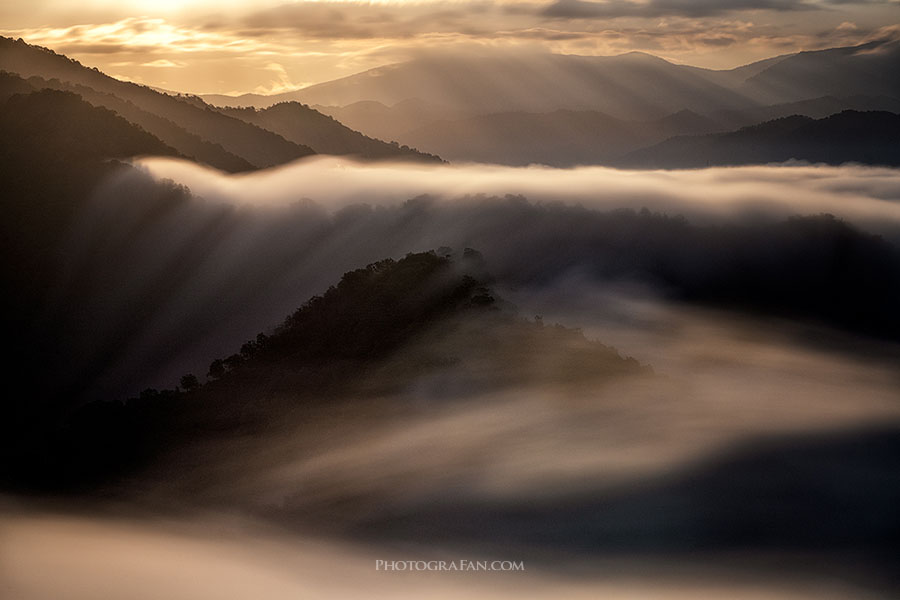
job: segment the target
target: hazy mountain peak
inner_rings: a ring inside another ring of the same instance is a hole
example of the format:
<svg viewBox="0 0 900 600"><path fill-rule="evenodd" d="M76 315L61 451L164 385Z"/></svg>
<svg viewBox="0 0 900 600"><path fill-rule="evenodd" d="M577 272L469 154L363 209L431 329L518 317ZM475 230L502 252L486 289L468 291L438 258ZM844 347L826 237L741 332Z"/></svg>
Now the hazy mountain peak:
<svg viewBox="0 0 900 600"><path fill-rule="evenodd" d="M608 58L612 59L619 58L628 59L637 62L675 64L661 57L642 51L630 51L622 54L603 58Z"/></svg>

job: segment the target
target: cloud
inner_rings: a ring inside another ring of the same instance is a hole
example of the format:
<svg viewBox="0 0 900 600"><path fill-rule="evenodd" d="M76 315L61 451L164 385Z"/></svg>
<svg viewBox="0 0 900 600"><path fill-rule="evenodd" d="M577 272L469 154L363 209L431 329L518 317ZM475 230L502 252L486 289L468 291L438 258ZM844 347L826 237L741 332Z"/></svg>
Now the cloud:
<svg viewBox="0 0 900 600"><path fill-rule="evenodd" d="M817 325L807 329L769 312L764 318L690 305L696 298L672 295L672 288L738 279L754 294L775 290L781 309L798 299L792 289L844 255L879 282L878 260L890 256L883 243L823 216L784 222L782 216L827 210L900 239L900 176L896 170L853 167L758 167L675 172L630 172L599 168L572 169L364 165L341 159L317 159L251 175L227 176L188 163L147 159L140 163L156 176L188 184L205 198L189 198L171 184L125 169L103 183L73 229L65 255L78 295L58 287L61 316L71 318L90 345L113 339L115 351L103 354L106 384L171 386L183 372L203 373L212 357L225 355L336 281L343 272L382 258L445 245L480 248L500 292L530 314L543 314L546 332L556 320L652 365L661 377L639 376L601 385L573 381L569 370L534 383L493 377L489 364L555 363L554 344L486 344L487 361L467 345L448 346L425 332L390 358L404 375L383 386L384 368L354 374L366 399L306 413L296 402L272 427L241 428L235 445L198 427L201 442L182 455L166 435L165 457L124 482L114 529L121 527L129 491L138 496L144 521L160 497L159 510L213 507L266 517L286 532L325 512L342 533L370 523L390 523L381 533L404 533L402 515L434 515L435 498L462 511L445 512L428 526L429 535L464 530L484 506L521 508L496 521L500 533L550 531L541 541L596 537L597 512L576 509L585 498L601 501L619 486L637 484L673 499L677 520L709 513L702 501L685 514L682 494L668 495L655 477L678 474L738 443L752 446L756 437L855 427L898 419L896 364L880 363L882 346L854 336L840 352L827 345L835 333ZM195 555L189 567L226 575L199 578L211 597L240 597L248 586L285 599L314 584L318 566L279 593L266 586L268 568L245 570L238 565L287 555L286 546L257 547L243 536L258 529L240 526L241 547L221 546L236 538L208 522L187 526L156 518L153 529L98 533L60 520L2 524L18 551L13 588L25 595L54 596L39 573L51 547L60 572L89 591L100 580L128 597L129 583L141 569L171 569L169 555ZM423 349L460 358L425 372L407 368ZM871 312L879 297L835 286L833 291ZM900 270L894 270L877 289L897 293ZM190 531L213 531L213 540L183 544ZM645 274L640 286L616 276L616 269ZM749 470L756 490L759 460L730 463ZM653 541L660 530L636 519L643 539ZM764 491L781 505L778 485L766 478ZM169 525L178 529L179 543L161 542ZM477 196L478 192L520 192L530 197ZM835 480L815 469L830 494ZM489 386L468 385L483 372ZM553 511L535 520L535 505ZM256 396L239 398L252 412ZM322 595L334 596L331 576ZM453 324L474 329L485 321ZM121 548L139 548L140 560ZM748 514L759 517L756 497ZM358 572L372 573L369 558ZM652 215L642 205L670 213ZM559 534L559 522L575 525Z"/></svg>
<svg viewBox="0 0 900 600"><path fill-rule="evenodd" d="M11 35L21 37L32 43L40 43L62 52L102 54L132 52L142 54L151 54L176 51L185 53L206 50L226 51L231 53L254 51L257 45L250 41L232 38L223 40L222 34L209 32L192 26L175 24L162 18L130 17L110 23L75 25L61 28L45 27L5 31Z"/></svg>
<svg viewBox="0 0 900 600"><path fill-rule="evenodd" d="M702 45L718 47L728 47L738 42L734 37L725 35L718 35L716 36L700 37L697 41Z"/></svg>
<svg viewBox="0 0 900 600"><path fill-rule="evenodd" d="M432 3L356 3L325 1L299 3L263 9L243 17L239 21L241 27L255 35L291 31L316 39L405 39L437 34L464 34L468 31L475 35L485 35L497 29L504 29L515 23L517 27L527 27L527 21L533 21L533 15L525 12L515 16L502 9L504 5L493 2L471 2L454 5L450 8Z"/></svg>
<svg viewBox="0 0 900 600"><path fill-rule="evenodd" d="M290 77L283 65L275 62L271 62L264 67L264 70L274 74L275 80L268 84L257 87L254 92L260 94L275 94L298 89L303 86L292 82Z"/></svg>
<svg viewBox="0 0 900 600"><path fill-rule="evenodd" d="M164 59L160 59L144 63L139 66L145 67L158 68L182 68L186 66L186 64L182 62L175 62L170 60Z"/></svg>
<svg viewBox="0 0 900 600"><path fill-rule="evenodd" d="M768 10L781 11L798 11L815 9L816 5L806 0L732 0L728 1L714 0L650 0L646 2L637 2L629 0L611 0L603 2L594 2L582 0L558 0L541 11L543 15L551 18L580 19L634 17L654 18L666 16L701 17L717 15L728 12Z"/></svg>
<svg viewBox="0 0 900 600"><path fill-rule="evenodd" d="M394 205L423 194L446 198L480 194L493 195L520 194L539 202L564 201L600 209L627 206L684 214L692 218L726 217L761 210L781 218L797 213L814 214L830 211L868 228L900 227L900 178L896 169L871 167L835 167L813 166L773 167L758 166L713 168L699 171L626 171L603 167L554 168L548 167L509 167L486 165L427 166L423 165L358 163L343 158L319 157L254 174L226 175L181 160L149 159L139 163L153 175L184 183L200 196L238 205L252 200L253 205L288 206L301 194L334 211L364 200L373 204Z"/></svg>
<svg viewBox="0 0 900 600"><path fill-rule="evenodd" d="M710 68L730 68L786 52L860 43L884 24L891 4L876 2L838 4L799 0L735 0L731 2L667 0L591 2L584 0L560 0L556 2L507 2L500 0L482 0L454 3L346 2L332 1L279 4L230 5L213 14L207 3L177 14L158 10L155 17L135 16L69 25L6 29L2 33L61 51L103 70L111 69L133 78L140 76L150 85L157 85L192 93L222 93L294 89L301 81L319 83L390 63L408 60L424 48L446 53L466 45L550 51L564 54L611 55L635 50L655 53L669 60ZM284 67L290 78L273 80L266 66L275 60ZM143 66L157 61L186 64L181 69L156 69L156 75ZM803 20L791 23L788 16L804 10ZM765 21L754 17L762 9L770 11ZM132 61L134 72L117 65ZM839 24L853 22L855 30Z"/></svg>

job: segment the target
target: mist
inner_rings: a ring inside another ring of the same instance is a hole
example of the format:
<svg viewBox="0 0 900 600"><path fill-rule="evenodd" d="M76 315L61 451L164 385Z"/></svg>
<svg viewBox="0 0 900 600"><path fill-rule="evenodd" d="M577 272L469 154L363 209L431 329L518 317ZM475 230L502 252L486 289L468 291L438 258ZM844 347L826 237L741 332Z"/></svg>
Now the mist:
<svg viewBox="0 0 900 600"><path fill-rule="evenodd" d="M646 208L701 220L742 216L832 213L878 232L895 233L900 214L900 176L897 169L848 165L839 167L795 163L787 165L707 168L698 170L621 170L604 167L581 167L561 169L540 166L510 167L477 164L432 166L411 164L359 163L346 158L314 157L253 174L230 175L189 162L169 159L148 158L136 162L155 177L170 179L189 187L193 193L205 199L237 205L282 206L307 198L331 211L355 204L392 205L423 195L459 202L463 197L523 195L533 202L565 202L593 209Z"/></svg>
<svg viewBox="0 0 900 600"><path fill-rule="evenodd" d="M898 492L890 482L894 457L876 437L900 423L897 369L890 365L796 341L782 324L647 300L636 302L619 292L571 280L514 298L530 310L556 309L544 318L585 325L585 333L653 364L653 371L618 379L550 377L497 388L447 384L496 367L470 361L409 379L398 393L315 406L252 433L196 444L162 460L107 500L2 504L0 513L5 589L17 597L38 598L62 592L73 599L112 594L123 598L237 598L253 592L284 599L305 591L348 599L373 590L376 597L550 597L596 597L718 598L726 588L749 598L820 598L822 577L827 577L830 598L890 598L889 561L865 552L890 552L886 505ZM460 560L524 560L525 573L382 573L374 570L375 560ZM373 384L423 351L454 344L427 332L397 351L383 368L361 375ZM782 537L742 537L760 510L795 523ZM746 494L736 501L705 478L721 469ZM549 364L567 348L541 345L539 362ZM844 547L848 526L855 540L865 540L862 555ZM866 449L861 459L846 451L842 435ZM497 364L521 361L519 353L500 349ZM830 549L822 560L811 564L804 552L820 551L821 544ZM618 311L586 311L579 303L619 307ZM765 464L766 478L757 480L754 461ZM726 524L716 522L719 510L729 511ZM53 569L53 578L36 576L44 569ZM822 455L821 446L845 456Z"/></svg>
<svg viewBox="0 0 900 600"><path fill-rule="evenodd" d="M862 589L832 584L825 589L815 578L802 575L773 579L764 584L727 568L686 569L682 567L649 564L635 570L633 563L614 559L594 560L592 570L607 573L601 577L561 577L526 564L526 573L496 573L374 572L375 560L422 560L422 554L399 551L390 554L324 540L299 541L285 538L252 522L244 524L242 535L235 535L233 526L223 527L222 519L211 518L191 523L173 521L93 520L82 517L25 514L16 520L0 522L3 534L1 551L15 550L6 564L5 580L0 589L21 600L36 600L61 596L73 600L89 600L101 595L129 600L148 600L163 597L179 600L217 599L243 599L250 595L261 595L273 600L287 600L314 594L339 599L365 597L394 599L478 597L488 599L564 597L585 600L598 597L627 600L645 598L679 598L716 599L727 593L754 600L817 598L831 600L887 597ZM455 553L436 553L436 560L460 560ZM39 575L48 568L54 568L54 578Z"/></svg>
<svg viewBox="0 0 900 600"><path fill-rule="evenodd" d="M456 57L428 56L253 103L298 98L342 107L280 103L265 111L229 109L115 78L44 47L0 37L2 228L6 372L0 439L0 596L19 599L322 598L894 598L900 586L900 479L900 170L854 164L896 165L895 41L781 56L726 72L703 71L636 52L609 58L487 52ZM639 166L762 165L678 170L547 167L598 163ZM149 46L136 51L134 65L167 73L187 62L138 58ZM482 563L476 570L435 568L434 561ZM253 50L240 44L226 48L232 63Z"/></svg>
<svg viewBox="0 0 900 600"><path fill-rule="evenodd" d="M634 296L659 295L674 300L707 303L791 316L803 313L836 326L894 340L900 332L892 303L900 288L894 242L900 238L900 177L895 170L854 167L770 167L671 172L631 172L594 168L567 170L472 167L365 166L338 159L308 161L256 175L228 176L179 161L148 159L138 164L156 179L126 168L102 184L68 236L65 269L43 313L47 330L66 325L73 380L96 397L122 396L149 387L169 387L186 371L202 377L211 360L276 325L293 309L336 282L342 273L382 258L447 247L459 253L468 246L483 254L485 269L500 286L541 288L568 276L626 286ZM854 270L835 279L829 271L834 249L848 247ZM813 215L806 221L789 221L790 215ZM495 196L501 190L524 194Z"/></svg>
<svg viewBox="0 0 900 600"><path fill-rule="evenodd" d="M430 250L468 264L497 297L497 312L467 313L428 325L349 378L350 388L324 388L327 401L284 399L266 389L236 390L239 412L270 406L264 422L243 421L234 429L188 426L186 441L155 440L153 460L94 494L64 505L48 498L29 508L11 499L0 510L7 590L24 599L57 594L59 584L33 576L47 559L73 597L220 597L248 590L278 598L311 589L333 597L354 597L374 587L387 597L430 595L498 597L595 596L599 590L613 597L719 597L724 586L752 597L818 597L822 577L835 577L834 598L889 597L897 489L893 477L897 449L900 265L897 249L900 178L894 170L853 167L782 166L673 172L628 172L603 169L365 166L338 159L315 160L255 175L229 176L180 162L147 159L115 171L96 191L65 237L65 264L39 314L72 362L55 368L83 391L79 400L128 398L147 386L171 388L186 371L204 378L208 364L276 326L303 303L337 283L343 273L383 258ZM389 586L372 567L375 559L445 559L452 558L526 560L527 574L486 574L483 581L436 573L413 574ZM189 575L170 558L187 553L203 584L176 583ZM95 561L114 565L128 577L95 577ZM127 547L141 548L141 563L128 560Z"/></svg>

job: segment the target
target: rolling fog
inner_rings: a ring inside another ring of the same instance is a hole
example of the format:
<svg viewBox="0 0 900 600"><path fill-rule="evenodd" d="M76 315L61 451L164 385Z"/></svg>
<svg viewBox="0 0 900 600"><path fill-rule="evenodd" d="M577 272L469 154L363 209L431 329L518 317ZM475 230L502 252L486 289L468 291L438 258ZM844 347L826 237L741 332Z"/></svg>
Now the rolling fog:
<svg viewBox="0 0 900 600"><path fill-rule="evenodd" d="M137 164L163 184L128 169L99 188L90 208L70 234L67 270L44 314L49 328L78 308L85 317L69 326L68 338L83 362L72 367L100 397L120 397L147 387L171 387L185 371L203 376L211 359L233 352L241 343L274 326L308 298L335 283L344 272L380 259L447 246L458 252L468 246L480 251L498 286L535 289L580 277L589 282L616 282L636 294L660 294L674 283L740 278L745 261L760 261L759 276L782 268L779 246L768 237L768 226L790 216L831 213L862 230L900 241L900 178L895 170L855 167L756 167L664 172L634 172L595 168L560 170L540 168L373 166L333 158L307 161L253 175L230 176L182 162L147 158ZM621 208L640 212L644 207L657 214L654 220L615 213ZM791 253L792 231L781 234L785 253ZM722 253L746 257L722 267ZM652 272L661 257L670 262L663 274ZM738 234L709 225L747 227ZM880 328L877 310L867 330ZM703 228L699 236L683 228L687 225ZM887 265L887 286L897 279ZM165 179L187 187L192 192L170 186ZM805 268L803 255L792 268Z"/></svg>
<svg viewBox="0 0 900 600"><path fill-rule="evenodd" d="M840 458L817 455L819 445L843 454L842 435L869 445L867 436L900 422L897 365L797 342L787 324L677 306L580 283L566 282L557 287L511 294L515 300L553 320L585 326L585 332L653 365L655 372L619 380L549 381L488 391L447 385L460 371L416 378L402 392L353 407L320 408L298 423L282 422L249 438L194 448L184 463L210 465L201 478L176 457L125 486L115 500L22 503L8 499L0 512L0 590L15 598L239 598L260 594L273 599L304 597L445 598L675 598L891 598L891 581L870 558L832 546L846 523L866 542L887 536L892 527L872 518L886 514L876 499L897 490L874 487L891 477L895 463ZM389 573L374 571L375 560L459 560L525 560L526 573ZM799 524L768 543L741 542L740 533L760 508ZM839 492L840 513L791 496L792 479ZM724 495L705 478L722 470L737 486L739 499ZM727 510L726 537L715 526L707 539L705 515ZM760 455L767 475L760 481L745 460ZM549 363L562 348L547 346L539 359ZM394 359L419 352L415 341ZM798 470L780 471L785 459ZM811 563L808 554L825 552Z"/></svg>
<svg viewBox="0 0 900 600"><path fill-rule="evenodd" d="M672 306L583 287L579 302L560 301L574 289L567 285L516 299L540 310L555 296L556 318L583 323L590 338L596 336L656 366L653 373L617 381L547 382L486 392L462 388L446 393L446 381L418 378L398 395L377 399L358 408L326 408L296 424L283 422L250 440L194 448L199 463L212 465L203 477L178 470L179 461L152 470L115 500L68 503L7 501L0 517L0 551L5 593L17 598L224 598L261 594L274 599L312 596L396 598L545 598L553 596L629 598L891 598L891 580L863 556L830 547L846 523L864 540L880 540L892 527L872 518L886 513L874 498L897 491L871 486L890 477L894 464L816 456L818 443L843 453L841 435L860 439L900 421L897 370L890 365L795 342L782 324ZM374 571L375 560L454 560L459 558L525 560L526 573L389 573ZM740 542L739 534L760 507L798 523L800 547L790 531L764 544ZM781 490L786 484L780 465L786 460L798 468L786 477L843 491L839 515ZM729 515L726 530L737 538L706 538L704 518L723 504ZM707 487L705 476L721 469L745 491L737 500ZM767 475L759 481L744 460L761 454ZM611 318L578 305L589 300L613 309ZM557 348L546 347L542 359L549 362ZM803 448L812 439L812 459ZM811 563L808 553L825 552Z"/></svg>
<svg viewBox="0 0 900 600"><path fill-rule="evenodd" d="M334 158L309 161L254 175L227 176L178 161L147 159L137 163L148 175L128 169L103 185L70 237L68 270L45 314L51 324L75 304L83 321L66 326L90 367L92 394L122 397L145 386L171 387L185 371L203 375L211 359L228 354L351 270L381 258L443 247L479 249L496 291L527 317L578 328L654 370L619 380L548 381L488 389L449 385L466 374L451 367L360 408L323 409L298 426L288 422L234 448L198 448L199 455L220 466L201 481L164 470L135 489L137 504L90 507L75 517L51 504L43 512L8 503L0 522L5 584L14 597L128 598L329 597L507 597L714 598L887 598L890 578L876 568L880 559L841 549L883 541L884 527L870 516L889 514L875 501L891 468L891 454L857 456L854 445L900 423L897 339L871 333L868 321L847 320L826 310L809 323L772 313L763 301L749 311L709 301L704 282L762 267L772 273L817 264L818 257L792 245L798 231L777 225L789 216L832 213L860 230L900 241L900 174L895 170L854 167L780 166L669 172L623 172L596 167L561 171L540 168L365 166ZM373 571L376 558L424 560L484 556L527 561L527 573L391 574ZM783 492L799 480L800 490L836 487L840 513ZM784 530L743 543L742 532L758 529L757 510L783 518ZM427 336L398 351L393 361L415 354ZM545 347L539 360L550 363L560 348ZM652 271L660 256L674 257L664 271ZM866 250L891 256L880 240ZM165 178L188 187L194 197L164 182ZM821 551L821 561L802 558Z"/></svg>
<svg viewBox="0 0 900 600"><path fill-rule="evenodd" d="M229 175L185 161L149 158L136 162L155 177L171 179L190 188L195 194L208 200L240 205L275 207L289 205L306 197L329 211L356 204L395 205L424 194L457 202L467 195L500 196L523 195L533 202L574 202L593 209L642 208L683 215L696 219L765 215L776 216L830 212L877 230L894 231L900 216L900 178L896 169L859 166L836 167L813 165L725 167L696 170L651 171L620 170L603 167L581 167L562 169L538 166L520 168L478 164L433 166L409 164L357 163L345 158L317 157L252 174Z"/></svg>

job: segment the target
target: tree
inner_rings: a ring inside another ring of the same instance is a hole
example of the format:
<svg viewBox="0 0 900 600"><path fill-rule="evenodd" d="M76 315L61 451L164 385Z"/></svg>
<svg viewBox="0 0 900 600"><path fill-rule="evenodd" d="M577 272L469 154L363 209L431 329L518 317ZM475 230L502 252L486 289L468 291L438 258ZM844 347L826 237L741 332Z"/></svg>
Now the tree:
<svg viewBox="0 0 900 600"><path fill-rule="evenodd" d="M215 359L210 365L209 370L207 376L211 379L218 379L225 375L226 371L224 361L221 359Z"/></svg>
<svg viewBox="0 0 900 600"><path fill-rule="evenodd" d="M184 375L180 378L180 387L186 392L190 392L195 390L199 388L200 384L198 379L193 373L189 373Z"/></svg>

